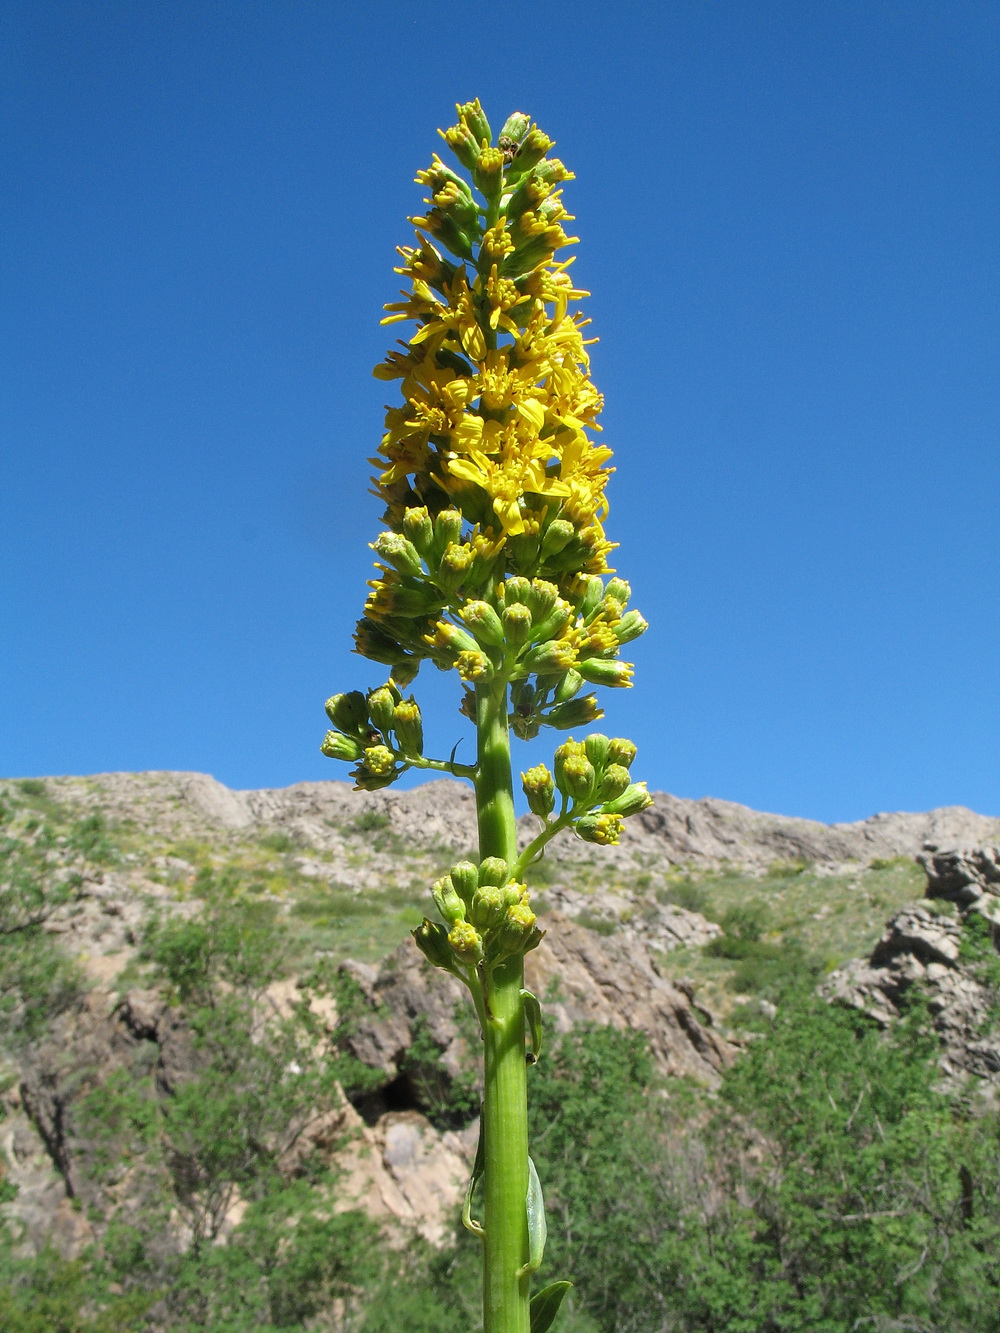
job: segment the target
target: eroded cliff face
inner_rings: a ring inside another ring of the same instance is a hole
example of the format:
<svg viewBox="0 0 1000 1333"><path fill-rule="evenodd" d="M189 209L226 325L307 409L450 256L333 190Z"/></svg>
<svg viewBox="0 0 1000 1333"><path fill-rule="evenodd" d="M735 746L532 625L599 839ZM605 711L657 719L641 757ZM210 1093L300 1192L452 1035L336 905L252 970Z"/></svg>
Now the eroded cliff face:
<svg viewBox="0 0 1000 1333"><path fill-rule="evenodd" d="M44 854L55 875L73 864L77 888L43 927L79 965L87 984L35 1040L7 1046L0 1139L6 1177L17 1193L1 1207L23 1225L23 1245L36 1250L51 1241L66 1255L76 1255L112 1216L124 1222L157 1191L170 1164L139 1152L127 1166L106 1167L91 1113L110 1084L143 1080L168 1099L199 1071L199 1056L182 1008L149 982L138 953L150 913L178 921L198 914L200 874L235 867L254 891L301 928L300 947L330 957L350 929L362 906L373 923L362 956L334 958L351 987L353 1011L344 1044L373 1073L365 1092L314 1118L278 1153L281 1169L292 1177L310 1153L337 1164L340 1173L332 1208L362 1206L374 1217L442 1242L464 1191L475 1146L477 1038L458 982L428 967L406 937L406 925L436 874L471 849L475 822L471 793L455 782L435 782L410 791L358 795L341 783L305 783L281 791L233 792L205 775L153 773L45 780L45 798L77 818L100 814L119 848L103 867L83 862L66 836ZM720 926L656 893L678 867L701 871L737 866L757 875L775 862L807 859L821 868L922 853L934 892L975 911L997 894L996 851L950 854L937 850L947 844L1000 842L1000 822L958 809L919 815L881 815L854 825L829 826L757 813L722 801L685 801L661 795L623 848L599 849L565 838L548 852L538 896L547 937L527 959L528 984L544 1001L548 1041L582 1021L645 1032L659 1070L713 1087L738 1049L683 981L669 979L658 960L677 947L698 948L719 934ZM988 991L958 955L957 924L918 904L896 917L874 958L833 977L830 993L891 1018L900 990L920 979L938 996L939 1024L951 1065L993 1078L1000 1056L977 1030ZM296 998L294 976L262 996L262 1013L280 1015ZM220 1201L219 1240L238 1222L244 1205L237 1189ZM166 1215L160 1243L178 1248L188 1241L183 1216ZM585 914L612 923L613 933L584 928ZM339 1019L332 1009L320 1016L331 1032ZM317 912L333 902L326 924Z"/></svg>

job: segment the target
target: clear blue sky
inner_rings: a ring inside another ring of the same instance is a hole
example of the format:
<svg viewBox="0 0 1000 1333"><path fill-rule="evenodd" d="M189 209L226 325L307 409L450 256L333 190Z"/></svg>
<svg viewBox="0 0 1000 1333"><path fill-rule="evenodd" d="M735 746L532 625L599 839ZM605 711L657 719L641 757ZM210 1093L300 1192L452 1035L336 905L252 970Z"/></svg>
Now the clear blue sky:
<svg viewBox="0 0 1000 1333"><path fill-rule="evenodd" d="M2 9L3 225L0 773L26 775L148 768L203 770L238 788L346 775L318 753L328 693L378 683L380 670L349 652L379 522L366 482L388 389L369 375L391 338L377 320L399 285L391 265L423 192L412 183L458 100L480 95L496 124L514 107L534 115L579 177L565 192L582 242L575 274L593 293L594 375L606 397L605 438L616 450L609 531L652 629L636 646L637 688L605 692L610 733L634 735L651 787L830 820L957 803L1000 814L1000 494L996 245L999 10L978 1L677 0L669 4L368 2L163 0L157 4L7 0ZM435 745L449 748L465 727L454 711L456 681L428 667L416 684Z"/></svg>

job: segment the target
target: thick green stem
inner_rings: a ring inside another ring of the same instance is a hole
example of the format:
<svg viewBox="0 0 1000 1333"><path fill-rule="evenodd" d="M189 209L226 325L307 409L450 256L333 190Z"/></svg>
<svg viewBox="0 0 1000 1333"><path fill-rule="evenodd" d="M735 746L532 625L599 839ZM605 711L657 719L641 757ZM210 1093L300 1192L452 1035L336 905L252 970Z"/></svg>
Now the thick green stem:
<svg viewBox="0 0 1000 1333"><path fill-rule="evenodd" d="M485 1157L484 1182L484 1333L530 1333L529 1276L517 1275L528 1258L527 1212L528 1160L525 1041L523 1005L520 993L523 986L523 958L519 955L494 969L490 999L491 1019L484 1027L485 1077L482 1132ZM477 687L479 763L476 785L480 857L499 856L513 864L517 857L505 681Z"/></svg>

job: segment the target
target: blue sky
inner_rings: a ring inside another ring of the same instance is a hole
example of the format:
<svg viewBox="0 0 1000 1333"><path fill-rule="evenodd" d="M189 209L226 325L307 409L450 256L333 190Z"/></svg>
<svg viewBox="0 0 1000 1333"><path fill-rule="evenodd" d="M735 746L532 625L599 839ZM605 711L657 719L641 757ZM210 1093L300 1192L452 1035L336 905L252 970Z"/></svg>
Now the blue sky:
<svg viewBox="0 0 1000 1333"><path fill-rule="evenodd" d="M3 442L0 773L22 775L153 768L203 770L238 788L346 775L318 753L328 693L378 683L380 670L350 653L380 511L365 487L388 387L369 376L392 337L379 327L380 305L395 296L394 245L408 242L422 191L414 184L457 100L479 95L496 124L515 107L533 114L578 176L565 193L581 239L575 276L593 292L594 376L606 396L605 439L616 451L609 533L652 630L635 646L636 688L606 693L608 732L634 736L651 787L829 820L954 803L1000 814L1000 559L996 270L998 13L991 3L688 1L657 4L306 2L114 4L8 0L1 19L4 207L1 426ZM453 679L426 667L416 686L433 744L446 751L464 733ZM551 743L518 754L537 763Z"/></svg>

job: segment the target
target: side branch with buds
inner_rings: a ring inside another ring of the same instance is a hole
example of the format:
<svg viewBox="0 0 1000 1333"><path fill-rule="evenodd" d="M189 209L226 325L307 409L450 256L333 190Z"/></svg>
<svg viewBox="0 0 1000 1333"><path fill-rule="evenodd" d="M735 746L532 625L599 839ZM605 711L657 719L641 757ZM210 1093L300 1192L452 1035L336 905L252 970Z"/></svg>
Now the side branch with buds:
<svg viewBox="0 0 1000 1333"><path fill-rule="evenodd" d="M354 639L360 655L391 668L385 685L331 697L323 753L351 763L357 790L383 789L411 767L439 771L472 781L476 794L480 862L461 861L430 890L440 920L425 919L413 937L431 963L457 976L469 990L483 1030L485 1070L480 1146L464 1212L465 1224L483 1239L485 1333L545 1333L569 1284L555 1282L531 1297L531 1276L541 1263L545 1232L541 1185L527 1152L526 1070L541 1054L541 1008L522 980L524 955L541 940L526 881L548 842L564 829L600 846L617 844L626 819L651 804L644 784L630 777L636 746L598 733L559 744L551 769L539 764L520 775L528 806L542 823L538 835L517 849L509 735L532 740L543 726L569 732L603 716L595 695L584 686L630 687L634 670L619 652L648 628L623 579L611 576L604 526L610 449L592 441L602 401L590 378L584 315L569 308L588 293L575 288L559 251L570 244L560 186L573 176L549 151L554 143L521 112L510 115L495 140L479 101L458 106L459 123L440 133L472 182L437 158L416 179L429 190L427 213L413 218L417 243L400 251L406 288L384 322L414 321L417 330L374 370L378 379L400 382L402 403L386 408L386 430L373 463L375 493L385 502L385 529L373 544L377 571ZM461 712L477 726L478 748L474 766L424 756L421 711L408 689L425 658L462 679Z"/></svg>

